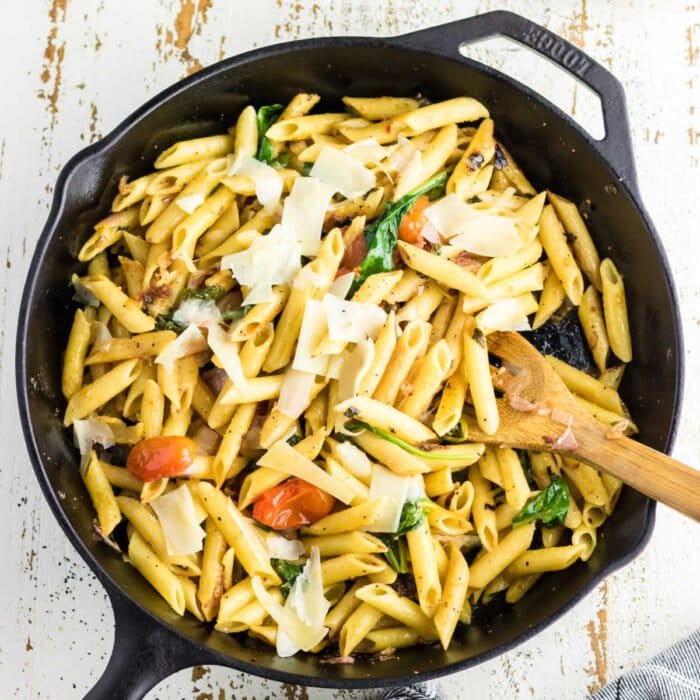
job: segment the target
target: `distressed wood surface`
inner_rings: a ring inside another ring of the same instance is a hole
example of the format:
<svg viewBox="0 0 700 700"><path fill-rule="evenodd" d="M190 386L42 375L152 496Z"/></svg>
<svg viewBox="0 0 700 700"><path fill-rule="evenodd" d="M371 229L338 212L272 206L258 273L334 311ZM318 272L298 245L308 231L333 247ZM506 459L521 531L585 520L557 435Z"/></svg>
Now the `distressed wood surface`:
<svg viewBox="0 0 700 700"><path fill-rule="evenodd" d="M700 465L700 400L693 387L700 372L700 236L698 232L700 177L700 4L692 0L589 0L542 3L531 0L301 0L295 3L284 0L142 0L138 3L83 0L33 0L5 5L0 32L0 95L0 209L3 213L0 312L5 324L1 334L0 424L6 445L0 464L3 560L0 582L5 608L0 623L0 695L5 698L80 698L103 670L112 645L112 614L103 590L64 538L38 490L21 438L14 396L14 340L18 299L30 256L47 213L57 172L74 152L110 131L122 118L155 93L180 78L223 57L272 42L323 35L395 34L498 8L520 12L568 38L611 69L626 87L642 195L663 239L678 286L685 332L688 387L675 455L688 463ZM558 622L523 646L475 669L439 682L447 698L503 698L580 698L695 629L700 623L700 596L694 595L700 574L698 526L660 507L653 540L638 559L610 578ZM245 676L228 669L199 667L172 676L149 693L148 699L323 699L374 696L368 694L298 688ZM549 65L506 42L497 41L467 52L527 82L600 135L600 120L593 97Z"/></svg>

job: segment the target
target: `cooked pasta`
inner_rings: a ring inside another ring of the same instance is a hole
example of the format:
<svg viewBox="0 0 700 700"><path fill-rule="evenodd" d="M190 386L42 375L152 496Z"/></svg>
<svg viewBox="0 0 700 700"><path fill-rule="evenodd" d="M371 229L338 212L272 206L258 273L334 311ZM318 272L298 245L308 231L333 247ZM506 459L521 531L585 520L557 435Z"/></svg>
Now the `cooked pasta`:
<svg viewBox="0 0 700 700"><path fill-rule="evenodd" d="M609 258L601 263L589 230L572 202L545 190L538 193L497 137L486 107L468 96L431 104L411 97L345 97L346 112L320 112L318 95L300 93L286 105L246 106L228 133L174 143L155 159L153 172L121 181L111 209L77 255L86 268L72 279L79 300L63 359L64 424L72 429L81 455L81 474L96 513L95 528L121 550L174 611L212 624L219 633L250 635L287 656L300 652L371 653L438 641L447 650L461 625L470 625L472 604L500 596L515 604L543 575L590 559L598 540L597 530L611 514L623 485L576 460L470 443L465 415L474 416L485 433L498 433L498 381L486 343L488 333L552 325L574 305L596 364L595 373L547 358L584 408L616 430L633 427L617 388L632 351L622 275Z"/></svg>

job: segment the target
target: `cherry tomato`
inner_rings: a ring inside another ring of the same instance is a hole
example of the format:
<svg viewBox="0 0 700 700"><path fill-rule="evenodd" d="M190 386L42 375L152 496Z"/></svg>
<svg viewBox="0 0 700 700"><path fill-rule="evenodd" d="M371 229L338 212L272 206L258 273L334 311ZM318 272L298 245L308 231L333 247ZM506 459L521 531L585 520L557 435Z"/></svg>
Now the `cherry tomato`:
<svg viewBox="0 0 700 700"><path fill-rule="evenodd" d="M126 466L129 472L145 482L152 482L164 477L179 475L185 472L191 465L198 451L195 442L190 438L178 436L159 436L145 439L135 445L129 453Z"/></svg>
<svg viewBox="0 0 700 700"><path fill-rule="evenodd" d="M278 486L267 490L253 503L253 516L255 520L275 530L282 530L296 528L316 522L328 514L332 510L334 503L334 498L326 492L307 482L297 478L292 478Z"/></svg>
<svg viewBox="0 0 700 700"><path fill-rule="evenodd" d="M425 210L431 203L427 196L420 196L401 220L398 231L398 236L401 240L412 244L421 245L423 241L421 233L423 228L428 221L424 213Z"/></svg>
<svg viewBox="0 0 700 700"><path fill-rule="evenodd" d="M354 268L358 267L367 255L367 245L363 234L361 233L356 235L349 247L345 251L344 255L339 266L348 272L354 270Z"/></svg>

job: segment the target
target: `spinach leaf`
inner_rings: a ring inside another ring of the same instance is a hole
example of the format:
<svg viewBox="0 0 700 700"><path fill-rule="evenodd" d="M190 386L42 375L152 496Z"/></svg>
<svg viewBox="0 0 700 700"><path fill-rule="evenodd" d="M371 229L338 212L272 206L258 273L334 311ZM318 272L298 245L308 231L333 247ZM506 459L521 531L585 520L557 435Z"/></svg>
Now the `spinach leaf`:
<svg viewBox="0 0 700 700"><path fill-rule="evenodd" d="M379 539L387 546L388 550L383 556L392 568L399 573L408 573L407 553L405 539L405 534L421 525L425 518L430 501L426 498L422 498L415 501L406 502L402 509L398 527L396 533L386 533L378 534Z"/></svg>
<svg viewBox="0 0 700 700"><path fill-rule="evenodd" d="M406 547L405 542L405 538L392 534L378 534L379 539L387 546L388 550L383 555L389 565L398 573L408 573L409 569L408 567Z"/></svg>
<svg viewBox="0 0 700 700"><path fill-rule="evenodd" d="M378 436L400 447L411 454L425 459L446 460L463 460L471 458L471 455L452 453L446 453L439 451L424 450L416 447L392 434L362 421L354 420L349 420L344 425L345 429L352 432L357 432L361 430L368 430Z"/></svg>
<svg viewBox="0 0 700 700"><path fill-rule="evenodd" d="M545 524L561 524L567 515L570 502L570 494L567 484L561 476L554 474L551 478L550 484L536 496L527 502L521 510L513 519L513 527L538 520Z"/></svg>
<svg viewBox="0 0 700 700"><path fill-rule="evenodd" d="M173 320L170 316L164 315L157 315L155 325L155 330L170 330L175 332L179 334L185 330L186 326L178 323Z"/></svg>
<svg viewBox="0 0 700 700"><path fill-rule="evenodd" d="M256 116L259 137L258 146L258 150L255 157L260 161L269 164L273 164L275 160L274 150L270 141L265 135L270 126L277 121L284 108L282 104L275 104L260 107L257 111Z"/></svg>
<svg viewBox="0 0 700 700"><path fill-rule="evenodd" d="M407 501L403 506L396 535L400 536L419 527L424 521L430 502L428 498L422 498L415 501Z"/></svg>
<svg viewBox="0 0 700 700"><path fill-rule="evenodd" d="M236 309L231 309L221 312L222 320L228 322L238 320L244 317L252 307L252 305L245 305L241 307Z"/></svg>
<svg viewBox="0 0 700 700"><path fill-rule="evenodd" d="M458 423L449 431L442 436L442 439L450 443L462 443L468 441L468 423L465 417L462 417Z"/></svg>
<svg viewBox="0 0 700 700"><path fill-rule="evenodd" d="M376 219L366 227L364 233L367 246L367 255L359 266L358 273L349 292L349 297L359 288L366 278L373 274L394 270L393 254L397 241L399 225L404 216L411 208L417 199L422 195L435 192L440 193L444 188L447 178L447 173L442 173L430 179L420 186L395 202L387 204L381 216Z"/></svg>
<svg viewBox="0 0 700 700"><path fill-rule="evenodd" d="M218 302L228 291L217 285L208 286L202 285L201 287L194 289L185 289L179 302L181 302L193 299L204 300L210 300L216 302Z"/></svg>
<svg viewBox="0 0 700 700"><path fill-rule="evenodd" d="M302 572L304 568L304 564L295 564L288 561L272 558L270 561L275 571L282 580L281 590L284 597L287 597L293 585L297 578Z"/></svg>

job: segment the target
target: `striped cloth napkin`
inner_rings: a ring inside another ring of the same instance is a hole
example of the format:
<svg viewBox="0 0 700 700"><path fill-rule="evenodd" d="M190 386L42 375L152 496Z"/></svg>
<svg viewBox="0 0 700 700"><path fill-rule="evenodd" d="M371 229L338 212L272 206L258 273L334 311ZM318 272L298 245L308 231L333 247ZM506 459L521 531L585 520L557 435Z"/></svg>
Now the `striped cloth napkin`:
<svg viewBox="0 0 700 700"><path fill-rule="evenodd" d="M674 645L649 661L633 669L607 685L592 697L591 700L700 700L700 629L690 636ZM394 688L385 692L380 700L452 700L439 692L433 683L422 683L403 688Z"/></svg>

